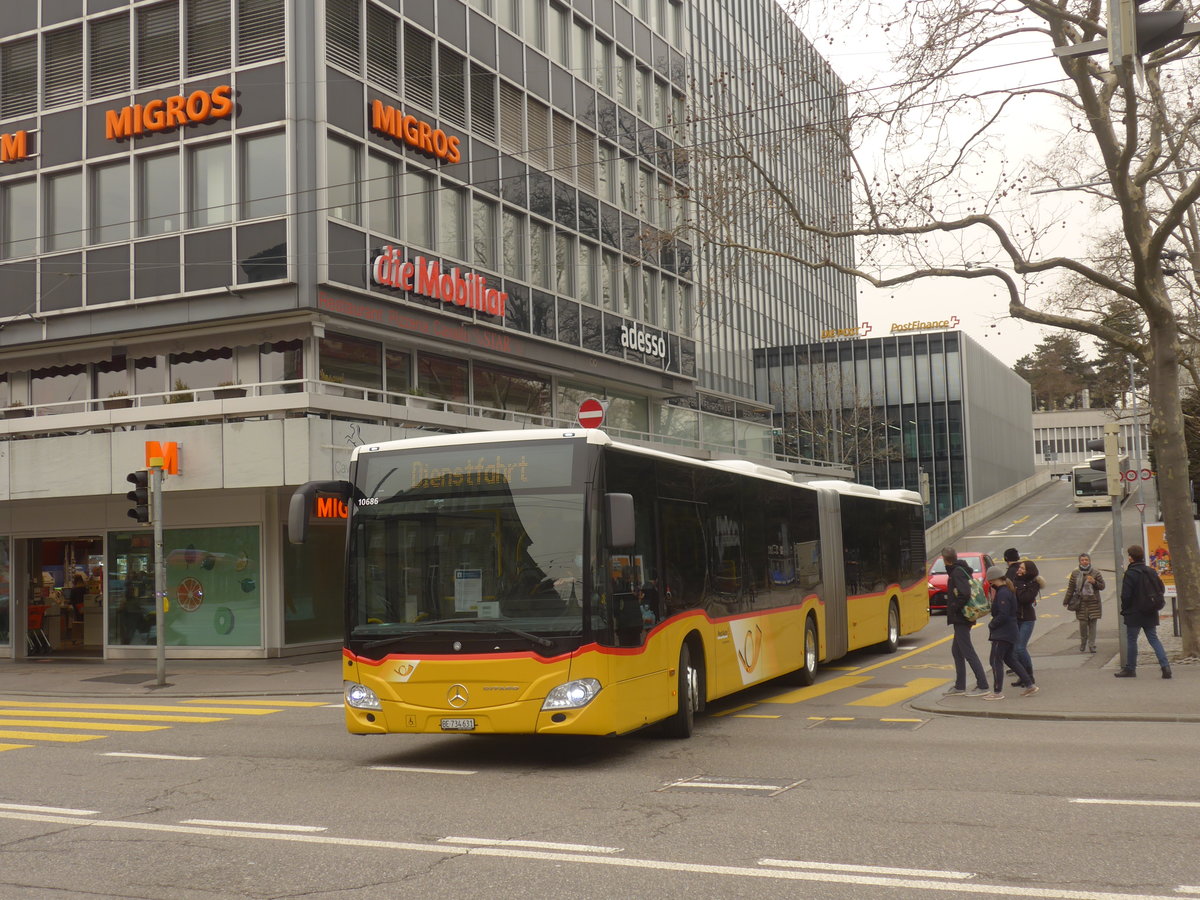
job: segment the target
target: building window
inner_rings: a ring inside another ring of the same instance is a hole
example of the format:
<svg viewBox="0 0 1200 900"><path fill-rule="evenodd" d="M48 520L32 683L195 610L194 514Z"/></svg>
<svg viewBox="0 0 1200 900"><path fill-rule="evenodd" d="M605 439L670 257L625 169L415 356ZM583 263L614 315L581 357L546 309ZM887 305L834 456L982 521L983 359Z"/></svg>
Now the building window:
<svg viewBox="0 0 1200 900"><path fill-rule="evenodd" d="M360 67L360 0L327 0L326 43L328 60L358 74Z"/></svg>
<svg viewBox="0 0 1200 900"><path fill-rule="evenodd" d="M496 221L497 215L497 204L475 197L472 201L472 222L473 264L485 269L498 270L496 247L497 243Z"/></svg>
<svg viewBox="0 0 1200 900"><path fill-rule="evenodd" d="M389 12L375 5L367 4L366 56L367 78L393 92L398 90L398 62L397 19Z"/></svg>
<svg viewBox="0 0 1200 900"><path fill-rule="evenodd" d="M241 138L241 214L243 218L256 218L274 215L283 215L286 211L286 193L287 175L285 134L280 132Z"/></svg>
<svg viewBox="0 0 1200 900"><path fill-rule="evenodd" d="M76 103L82 98L83 78L82 38L83 33L81 24L46 33L44 48L45 54L43 78L44 88L44 103L47 108L67 104Z"/></svg>
<svg viewBox="0 0 1200 900"><path fill-rule="evenodd" d="M121 162L91 169L91 236L94 243L106 243L128 239L130 231L130 203L129 166L127 162Z"/></svg>
<svg viewBox="0 0 1200 900"><path fill-rule="evenodd" d="M516 154L523 154L526 149L525 137L524 98L521 90L502 80L499 85L500 105L500 143L503 150Z"/></svg>
<svg viewBox="0 0 1200 900"><path fill-rule="evenodd" d="M232 349L227 347L169 355L169 375L173 391L180 392L193 389L213 388L220 385L232 383L236 381ZM182 396L188 401L194 398L190 393ZM172 398L181 396L177 392Z"/></svg>
<svg viewBox="0 0 1200 900"><path fill-rule="evenodd" d="M378 389L382 387L382 364L381 355L382 347L380 343L347 335L330 333L319 341L320 379L324 381L349 384L353 386Z"/></svg>
<svg viewBox="0 0 1200 900"><path fill-rule="evenodd" d="M7 258L31 255L36 252L37 218L37 189L35 180L14 183L10 182L2 186L3 205L3 218L0 222L3 232L3 255Z"/></svg>
<svg viewBox="0 0 1200 900"><path fill-rule="evenodd" d="M224 70L230 68L231 42L230 8L228 0L186 0L187 29L186 34L187 45L186 74L190 77L207 72Z"/></svg>
<svg viewBox="0 0 1200 900"><path fill-rule="evenodd" d="M271 386L262 388L262 393L296 392L301 388L299 384L281 384L277 382L297 382L303 378L303 342L298 340L261 344L259 350L260 381L265 382L275 382Z"/></svg>
<svg viewBox="0 0 1200 900"><path fill-rule="evenodd" d="M529 372L475 363L472 368L473 403L477 406L500 410L508 410L538 416L551 416L551 387L549 379Z"/></svg>
<svg viewBox="0 0 1200 900"><path fill-rule="evenodd" d="M503 212L503 274L507 277L525 279L525 217L506 208Z"/></svg>
<svg viewBox="0 0 1200 900"><path fill-rule="evenodd" d="M359 198L358 147L332 137L327 143L327 212L329 216L356 224L360 222Z"/></svg>
<svg viewBox="0 0 1200 900"><path fill-rule="evenodd" d="M45 243L48 250L59 250L75 248L83 245L83 176L81 171L75 170L70 172L49 176L44 180L46 199L46 220L44 230Z"/></svg>
<svg viewBox="0 0 1200 900"><path fill-rule="evenodd" d="M412 359L410 354L406 352L387 348L385 352L385 374L386 380L385 389L390 392L397 393L410 393L412 389Z"/></svg>
<svg viewBox="0 0 1200 900"><path fill-rule="evenodd" d="M170 2L136 9L137 25L137 38L136 87L141 88L178 80L180 59L179 44L180 27L177 2Z"/></svg>
<svg viewBox="0 0 1200 900"><path fill-rule="evenodd" d="M574 238L566 232L557 232L555 243L555 263L557 276L556 287L558 293L569 296L574 296L575 280L575 255Z"/></svg>
<svg viewBox="0 0 1200 900"><path fill-rule="evenodd" d="M466 60L462 55L444 45L439 45L438 60L438 95L440 116L464 128L467 124L466 80L467 74Z"/></svg>
<svg viewBox="0 0 1200 900"><path fill-rule="evenodd" d="M106 19L94 20L89 23L89 98L95 98L128 90L130 72L129 18L123 14Z"/></svg>
<svg viewBox="0 0 1200 900"><path fill-rule="evenodd" d="M597 273L597 261L600 256L596 247L584 241L579 241L579 263L577 273L577 296L580 301L587 304L595 305L595 292L594 285Z"/></svg>
<svg viewBox="0 0 1200 900"><path fill-rule="evenodd" d="M480 136L493 141L496 139L496 76L473 63L471 63L471 127Z"/></svg>
<svg viewBox="0 0 1200 900"><path fill-rule="evenodd" d="M466 246L466 233L463 208L464 196L462 190L444 184L439 193L438 243L437 248L439 253L463 260L467 259Z"/></svg>
<svg viewBox="0 0 1200 900"><path fill-rule="evenodd" d="M550 154L550 136L549 111L548 107L529 96L527 100L528 142L528 156L531 163L543 170L549 169L551 165Z"/></svg>
<svg viewBox="0 0 1200 900"><path fill-rule="evenodd" d="M368 225L371 230L384 235L397 235L396 216L397 193L396 186L397 164L389 158L372 153L368 155L368 167L366 188L368 200L367 205Z"/></svg>
<svg viewBox="0 0 1200 900"><path fill-rule="evenodd" d="M468 403L468 363L462 360L421 353L418 359L418 388L430 397L457 403Z"/></svg>
<svg viewBox="0 0 1200 900"><path fill-rule="evenodd" d="M139 234L143 236L168 233L177 230L179 226L179 176L178 155L173 152L155 156L143 157L138 160L138 218Z"/></svg>
<svg viewBox="0 0 1200 900"><path fill-rule="evenodd" d="M431 211L435 189L435 183L432 177L422 172L407 172L404 177L404 195L406 215L403 220L404 230L403 238L409 243L420 247L433 248L432 219Z"/></svg>
<svg viewBox="0 0 1200 900"><path fill-rule="evenodd" d="M404 30L404 86L406 99L420 105L429 110L433 110L433 64L434 42L432 38L412 26L406 24Z"/></svg>
<svg viewBox="0 0 1200 900"><path fill-rule="evenodd" d="M620 261L617 255L606 252L603 255L603 263L601 269L601 302L604 308L614 312L618 310L618 297L620 273Z"/></svg>
<svg viewBox="0 0 1200 900"><path fill-rule="evenodd" d="M551 229L539 221L530 220L530 280L537 286L549 289L552 269L550 254L550 245Z"/></svg>
<svg viewBox="0 0 1200 900"><path fill-rule="evenodd" d="M31 403L36 406L55 404L54 413L81 412L87 407L83 401L88 398L88 386L87 367L81 364L33 370L30 374Z"/></svg>
<svg viewBox="0 0 1200 900"><path fill-rule="evenodd" d="M0 45L0 120L36 112L38 103L38 62L37 37L30 37Z"/></svg>
<svg viewBox="0 0 1200 900"><path fill-rule="evenodd" d="M284 13L285 0L237 0L238 65L247 65L283 57L286 33L286 23Z"/></svg>
<svg viewBox="0 0 1200 900"><path fill-rule="evenodd" d="M117 355L110 360L97 363L93 366L93 386L92 397L97 398L117 398L126 396L129 392L129 379L127 358L123 355Z"/></svg>
<svg viewBox="0 0 1200 900"><path fill-rule="evenodd" d="M226 223L232 220L232 171L231 148L227 141L194 147L190 151L189 196L190 223L193 228Z"/></svg>
<svg viewBox="0 0 1200 900"><path fill-rule="evenodd" d="M553 156L553 167L558 178L569 183L575 183L575 131L573 122L564 116L554 112L552 120L553 128L552 152Z"/></svg>
<svg viewBox="0 0 1200 900"><path fill-rule="evenodd" d="M544 12L545 6L544 0L523 0L523 35L527 42L539 49L544 50L546 45Z"/></svg>

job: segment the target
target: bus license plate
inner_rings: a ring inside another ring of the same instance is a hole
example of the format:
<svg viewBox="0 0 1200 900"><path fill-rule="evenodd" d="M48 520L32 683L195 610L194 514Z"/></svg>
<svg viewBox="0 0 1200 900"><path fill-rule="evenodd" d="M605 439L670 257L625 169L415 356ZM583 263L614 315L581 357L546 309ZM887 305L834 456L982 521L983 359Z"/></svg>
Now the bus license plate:
<svg viewBox="0 0 1200 900"><path fill-rule="evenodd" d="M440 726L443 731L471 731L475 729L476 725L475 719L471 718L445 718L441 720Z"/></svg>

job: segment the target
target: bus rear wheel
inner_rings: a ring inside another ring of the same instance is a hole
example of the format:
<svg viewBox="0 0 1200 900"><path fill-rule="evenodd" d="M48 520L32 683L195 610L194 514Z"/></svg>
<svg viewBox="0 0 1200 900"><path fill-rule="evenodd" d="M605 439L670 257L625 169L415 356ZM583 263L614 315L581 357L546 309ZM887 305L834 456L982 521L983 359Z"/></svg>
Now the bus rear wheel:
<svg viewBox="0 0 1200 900"><path fill-rule="evenodd" d="M667 738L686 739L693 734L695 714L700 710L700 687L704 676L698 664L692 664L690 646L685 642L681 647L677 675L677 689L678 707L676 713L662 722L662 732Z"/></svg>

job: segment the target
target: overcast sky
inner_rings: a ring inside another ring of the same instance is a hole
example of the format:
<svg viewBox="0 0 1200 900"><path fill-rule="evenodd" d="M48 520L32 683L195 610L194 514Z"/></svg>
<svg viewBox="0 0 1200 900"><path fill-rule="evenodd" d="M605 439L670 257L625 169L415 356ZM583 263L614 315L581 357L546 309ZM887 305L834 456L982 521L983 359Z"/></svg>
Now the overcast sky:
<svg viewBox="0 0 1200 900"><path fill-rule="evenodd" d="M979 279L926 279L901 288L878 290L860 281L859 320L869 322L875 335L887 333L893 323L949 320L956 316L962 328L997 358L1009 365L1032 350L1048 330L1007 316L1007 295L999 281ZM802 28L844 81L858 88L893 84L900 78L890 65L887 37L880 29L860 23L847 25L837 19L844 7L829 4L821 11L821 0L812 0ZM978 77L985 86L1028 84L1062 77L1062 70L1052 58L1048 41L1026 37L993 50L971 64L972 68L995 64L1000 67ZM1019 201L1024 205L1036 204L1042 218L1071 217L1071 209L1082 209L1077 197L1061 194L1028 196ZM1030 116L1027 109L1023 120L1011 123L1012 145L1004 148L1010 169L1030 151ZM1064 230L1065 241L1073 242L1090 224L1087 219ZM985 191L992 189L995 180L984 177L979 187ZM1079 248L1063 245L1052 249L1056 252L1077 252ZM882 0L876 5L901 6L899 0ZM1043 115L1052 120L1055 112L1048 108ZM1036 305L1036 297L1030 297L1030 305Z"/></svg>

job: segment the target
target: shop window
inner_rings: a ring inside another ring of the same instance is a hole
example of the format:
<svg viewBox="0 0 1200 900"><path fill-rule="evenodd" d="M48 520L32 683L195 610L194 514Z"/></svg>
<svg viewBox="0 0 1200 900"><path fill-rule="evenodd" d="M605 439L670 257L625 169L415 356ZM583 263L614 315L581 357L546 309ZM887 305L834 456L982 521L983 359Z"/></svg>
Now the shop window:
<svg viewBox="0 0 1200 900"><path fill-rule="evenodd" d="M167 646L234 647L258 647L262 645L261 555L258 525L164 530L166 589L170 602L164 618L164 640ZM109 557L107 563L110 645L155 645L154 557L152 535L144 532L121 532L108 534Z"/></svg>
<svg viewBox="0 0 1200 900"><path fill-rule="evenodd" d="M82 97L83 78L82 39L82 25L76 25L46 33L44 41L45 54L43 78L44 103L47 108L66 104L77 103Z"/></svg>
<svg viewBox="0 0 1200 900"><path fill-rule="evenodd" d="M230 68L231 38L230 8L228 0L186 0L187 29L186 34L187 45L186 74L191 77L208 72L224 70Z"/></svg>
<svg viewBox="0 0 1200 900"><path fill-rule="evenodd" d="M30 373L31 403L35 406L57 404L50 412L55 413L80 412L87 408L84 402L88 397L88 386L87 369L85 365L79 364L68 366L60 366L34 370Z"/></svg>
<svg viewBox="0 0 1200 900"><path fill-rule="evenodd" d="M48 251L76 248L83 244L83 178L81 170L68 172L47 177L44 182L46 201L44 236Z"/></svg>
<svg viewBox="0 0 1200 900"><path fill-rule="evenodd" d="M93 371L92 397L100 399L116 399L125 397L129 392L129 383L127 358L123 355L118 355L109 360L94 364Z"/></svg>
<svg viewBox="0 0 1200 900"><path fill-rule="evenodd" d="M231 148L228 142L221 142L199 146L189 149L189 202L190 224L193 228L227 223L232 220L232 169Z"/></svg>
<svg viewBox="0 0 1200 900"><path fill-rule="evenodd" d="M386 390L395 393L410 393L412 389L412 358L409 353L389 348L385 350Z"/></svg>
<svg viewBox="0 0 1200 900"><path fill-rule="evenodd" d="M506 410L540 416L551 416L551 387L549 379L536 374L512 369L482 365L475 363L472 373L473 404L498 410Z"/></svg>
<svg viewBox="0 0 1200 900"><path fill-rule="evenodd" d="M307 542L303 545L293 545L286 539L286 527L281 542L283 549L283 610L284 642L289 645L325 641L339 640L343 633L344 606L342 600L344 593L345 520L317 518L311 518Z"/></svg>
<svg viewBox="0 0 1200 900"><path fill-rule="evenodd" d="M238 42L237 59L238 65L246 65L282 57L284 52L284 42L287 31L284 13L286 0L237 0L237 32Z"/></svg>
<svg viewBox="0 0 1200 900"><path fill-rule="evenodd" d="M225 347L169 355L169 376L173 393L168 399L186 401L194 398L189 390L215 387L236 382L232 349Z"/></svg>
<svg viewBox="0 0 1200 900"><path fill-rule="evenodd" d="M330 217L357 224L360 220L359 201L358 148L344 141L332 138L327 141L327 212Z"/></svg>
<svg viewBox="0 0 1200 900"><path fill-rule="evenodd" d="M139 89L178 80L180 59L179 44L180 27L177 1L169 2L136 9L137 33L137 67L136 85Z"/></svg>
<svg viewBox="0 0 1200 900"><path fill-rule="evenodd" d="M108 18L89 22L89 98L95 98L128 90L130 77L129 21L127 13Z"/></svg>
<svg viewBox="0 0 1200 900"><path fill-rule="evenodd" d="M421 392L433 398L460 403L468 403L468 367L465 361L442 357L429 354L421 354L418 359L418 387Z"/></svg>
<svg viewBox="0 0 1200 900"><path fill-rule="evenodd" d="M121 162L91 169L91 236L94 243L106 243L128 239L130 226L130 203L129 166L127 162Z"/></svg>
<svg viewBox="0 0 1200 900"><path fill-rule="evenodd" d="M319 341L320 380L369 388L382 388L381 345L377 342L341 334L328 334Z"/></svg>
<svg viewBox="0 0 1200 900"><path fill-rule="evenodd" d="M246 218L256 218L286 213L287 167L283 162L286 158L286 143L283 131L242 138L240 143L241 159L241 217Z"/></svg>
<svg viewBox="0 0 1200 900"><path fill-rule="evenodd" d="M372 153L368 155L367 188L367 201L368 226L374 232L385 235L398 235L395 212L397 200L396 179L398 165L389 158Z"/></svg>
<svg viewBox="0 0 1200 900"><path fill-rule="evenodd" d="M37 188L34 180L5 184L2 188L2 219L0 223L3 239L3 256L10 258L30 255L36 252L37 220L36 204Z"/></svg>
<svg viewBox="0 0 1200 900"><path fill-rule="evenodd" d="M259 349L260 371L260 381L265 382L297 382L303 379L303 342L299 340L263 343ZM282 393L298 391L302 385L298 384L273 384L260 390L264 393Z"/></svg>
<svg viewBox="0 0 1200 900"><path fill-rule="evenodd" d="M137 167L138 193L138 220L139 234L144 236L167 233L179 229L179 169L177 152L139 158Z"/></svg>

